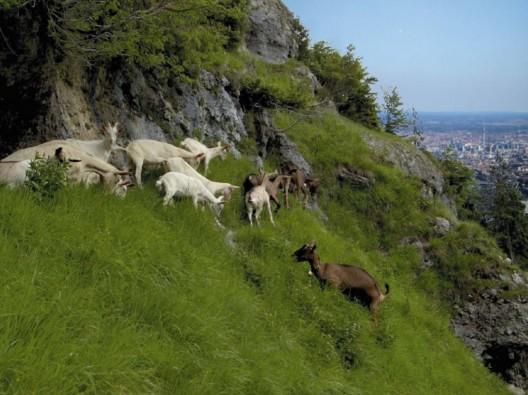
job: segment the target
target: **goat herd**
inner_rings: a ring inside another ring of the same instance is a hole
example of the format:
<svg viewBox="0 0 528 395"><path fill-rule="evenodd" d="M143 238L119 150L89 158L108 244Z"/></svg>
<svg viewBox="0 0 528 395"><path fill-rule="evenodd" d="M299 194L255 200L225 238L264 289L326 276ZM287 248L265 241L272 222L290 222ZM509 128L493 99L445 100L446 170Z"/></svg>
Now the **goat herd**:
<svg viewBox="0 0 528 395"><path fill-rule="evenodd" d="M99 140L80 140L74 139L54 140L35 146L16 151L0 161L0 183L13 187L24 183L31 161L38 155L45 157L54 157L58 160L70 162L68 178L72 183L90 185L102 182L106 189L119 196L125 196L128 188L134 185L129 168L133 166L135 182L142 187L142 170L145 165L162 165L167 172L156 182L156 187L165 194L163 201L165 205L172 204L174 197L191 197L195 206L200 202L208 204L218 216L224 204L230 197L233 191L240 187L227 183L211 181L196 170L203 160L205 166L204 173L207 174L211 160L218 156L224 158L232 146L218 142L217 146L209 147L191 138L184 139L180 144L183 148L155 140L140 139L131 141L125 148L117 145L118 124L108 124L104 130L104 138ZM283 167L284 174L269 174L249 175L243 185L248 216L252 225L254 216L258 224L262 209L266 204L273 224L270 204L270 200L276 204L276 211L281 207L278 197L279 191L284 191L286 206L289 207L288 196L289 190L297 190L297 195L304 194L303 203L307 203L310 191L315 192L319 184L319 179L307 179L302 171L291 165ZM128 164L124 170L120 170L109 162L114 151L126 153Z"/></svg>
<svg viewBox="0 0 528 395"><path fill-rule="evenodd" d="M38 155L69 163L68 177L72 183L89 185L102 183L107 190L121 197L125 196L129 187L134 185L128 168L121 170L109 163L113 151L126 152L129 165L133 165L135 180L138 186L142 186L142 170L145 165L162 165L167 172L159 178L155 185L164 194L163 205L173 204L173 197L191 197L195 208L200 203L207 203L214 213L218 224L218 216L234 190L241 187L227 183L211 181L196 170L203 160L205 165L204 171L207 176L210 161L218 156L224 158L232 146L218 142L217 146L209 147L191 138L184 139L180 144L183 148L155 140L140 139L131 141L126 148L117 145L118 124L108 123L104 131L104 138L99 140L84 140L70 139L49 141L39 145L16 151L0 161L0 183L15 187L24 183L32 160ZM310 195L315 194L320 184L318 178L308 178L302 170L289 163L281 167L281 172L252 174L247 176L243 184L244 200L250 225L254 219L260 225L260 215L265 205L270 217L270 221L274 224L271 208L271 200L276 206L276 212L281 206L278 196L279 192L284 192L285 207L289 207L288 193L295 192L306 207ZM294 255L298 262L309 261L311 268L310 273L317 277L321 284L329 284L348 295L355 290L367 297L366 304L370 307L376 321L378 306L385 296L380 290L375 279L362 269L354 266L333 264L321 264L315 250L315 242L302 247Z"/></svg>

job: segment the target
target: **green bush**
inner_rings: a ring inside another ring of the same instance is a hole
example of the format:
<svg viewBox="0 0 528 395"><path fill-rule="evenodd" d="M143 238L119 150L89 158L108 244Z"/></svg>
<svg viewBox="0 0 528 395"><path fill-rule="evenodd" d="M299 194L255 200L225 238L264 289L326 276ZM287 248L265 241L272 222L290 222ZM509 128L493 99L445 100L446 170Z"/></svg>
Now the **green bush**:
<svg viewBox="0 0 528 395"><path fill-rule="evenodd" d="M24 185L26 189L33 193L37 200L42 201L48 201L54 198L58 191L63 188L68 184L68 178L69 164L66 162L62 162L54 158L44 158L37 155L34 160L30 161L30 166L27 172Z"/></svg>

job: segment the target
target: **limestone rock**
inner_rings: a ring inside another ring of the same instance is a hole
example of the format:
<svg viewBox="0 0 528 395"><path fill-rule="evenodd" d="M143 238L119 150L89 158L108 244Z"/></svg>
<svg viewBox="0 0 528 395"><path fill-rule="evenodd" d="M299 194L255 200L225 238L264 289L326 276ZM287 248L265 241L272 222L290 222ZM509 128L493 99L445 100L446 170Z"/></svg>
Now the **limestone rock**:
<svg viewBox="0 0 528 395"><path fill-rule="evenodd" d="M452 225L450 221L445 218L441 217L436 217L434 221L434 226L433 228L435 233L439 236L445 236L451 229Z"/></svg>
<svg viewBox="0 0 528 395"><path fill-rule="evenodd" d="M296 57L298 53L298 45L295 39L293 27L293 16L280 0L250 0L249 23L249 27L246 37L246 45L248 50L257 55L267 62L276 63L281 63L290 58Z"/></svg>

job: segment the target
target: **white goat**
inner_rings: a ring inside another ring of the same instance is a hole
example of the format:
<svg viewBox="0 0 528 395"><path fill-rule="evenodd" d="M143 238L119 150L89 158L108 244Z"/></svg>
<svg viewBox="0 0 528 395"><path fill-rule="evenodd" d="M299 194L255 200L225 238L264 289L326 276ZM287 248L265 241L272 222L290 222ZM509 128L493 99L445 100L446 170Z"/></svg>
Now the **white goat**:
<svg viewBox="0 0 528 395"><path fill-rule="evenodd" d="M68 139L66 141L73 146L106 162L110 160L111 155L114 150L122 148L118 146L116 142L118 130L118 124L117 122L112 125L108 122L104 130L104 138L99 140L90 140Z"/></svg>
<svg viewBox="0 0 528 395"><path fill-rule="evenodd" d="M208 147L196 140L191 138L186 138L179 144L195 154L203 153L205 157L204 164L205 162L205 170L204 174L207 175L209 163L212 159L220 155L222 159L225 159L226 154L231 145L222 144L219 140L216 147Z"/></svg>
<svg viewBox="0 0 528 395"><path fill-rule="evenodd" d="M233 191L234 190L240 188L240 187L227 183L218 182L212 181L203 176L194 169L186 162L181 158L170 158L164 162L167 171L178 172L194 178L198 180L215 196L222 195L225 201L229 200Z"/></svg>
<svg viewBox="0 0 528 395"><path fill-rule="evenodd" d="M172 204L172 199L174 196L187 197L191 197L195 207L198 207L198 202L206 202L213 210L218 217L223 207L224 201L223 196L216 198L199 180L181 173L175 172L169 172L160 177L155 186L162 192L164 191L165 195L163 201L165 205Z"/></svg>
<svg viewBox="0 0 528 395"><path fill-rule="evenodd" d="M99 140L90 140L68 139L66 140L67 142L80 150L90 154L106 162L109 162L111 155L113 151L119 149L123 150L124 149L116 144L118 130L118 122L116 122L112 125L109 121L103 130L104 138ZM100 183L100 178L97 174L91 173L86 173L83 177L83 183L88 186Z"/></svg>
<svg viewBox="0 0 528 395"><path fill-rule="evenodd" d="M0 162L0 183L5 184L10 188L14 188L24 183L26 179L26 174L30 166L30 160L21 160L23 161Z"/></svg>
<svg viewBox="0 0 528 395"><path fill-rule="evenodd" d="M130 142L128 146L124 149L127 153L130 160L134 163L135 169L135 176L138 186L142 186L141 176L142 168L144 164L154 165L163 163L163 161L174 157L179 157L184 159L189 162L193 167L197 167L204 155L193 153L170 144L154 140L148 140L142 139Z"/></svg>
<svg viewBox="0 0 528 395"><path fill-rule="evenodd" d="M260 216L263 209L265 203L270 217L271 224L275 225L272 214L270 204L270 196L266 190L266 185L269 178L268 174L262 175L262 180L260 184L252 188L245 196L245 203L249 220L252 227L253 223L253 213L257 223L257 225L260 225Z"/></svg>
<svg viewBox="0 0 528 395"><path fill-rule="evenodd" d="M99 159L72 146L65 140L54 140L37 146L31 147L17 151L2 160L2 162L16 161L33 160L37 154L46 157L55 157L59 156L66 158L70 161L69 179L74 183L82 183L87 173L95 173L102 177L104 185L114 193L118 195L123 195L123 189L132 185L121 179L121 176L126 176L130 173L118 169L112 165Z"/></svg>

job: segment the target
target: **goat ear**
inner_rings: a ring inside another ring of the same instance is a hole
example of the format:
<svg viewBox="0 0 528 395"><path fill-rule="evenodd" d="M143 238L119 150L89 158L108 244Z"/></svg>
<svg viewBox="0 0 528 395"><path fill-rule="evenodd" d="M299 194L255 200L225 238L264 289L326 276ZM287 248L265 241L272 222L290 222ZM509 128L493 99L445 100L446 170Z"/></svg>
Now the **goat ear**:
<svg viewBox="0 0 528 395"><path fill-rule="evenodd" d="M314 240L313 239L309 245L312 251L316 249L316 241Z"/></svg>

